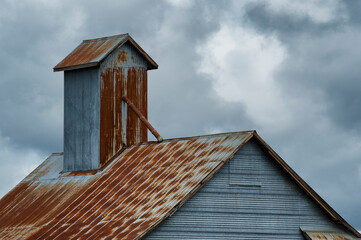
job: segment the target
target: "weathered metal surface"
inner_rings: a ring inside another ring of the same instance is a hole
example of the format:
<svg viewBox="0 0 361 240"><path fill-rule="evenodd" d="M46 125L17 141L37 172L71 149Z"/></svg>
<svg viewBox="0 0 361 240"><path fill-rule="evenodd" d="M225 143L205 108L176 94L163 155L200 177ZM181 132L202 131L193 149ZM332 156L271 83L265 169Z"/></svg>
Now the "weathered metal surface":
<svg viewBox="0 0 361 240"><path fill-rule="evenodd" d="M147 112L145 109L148 107L142 105L143 101L141 100L144 92L148 90L142 88L143 84L141 82L146 81L145 76L146 71L140 68L136 69L137 68L128 68L127 71L128 78L127 81L127 91L126 95L145 116ZM129 105L127 105L126 134L126 145L131 145L142 142L147 141L147 136L141 136L141 128L147 128L143 125L141 125L140 119L136 115L131 109Z"/></svg>
<svg viewBox="0 0 361 240"><path fill-rule="evenodd" d="M144 240L157 239L237 239L251 240L260 239L305 240L299 226L326 229L342 234L346 232L343 226L334 222L330 216L298 187L294 180L288 177L271 157L266 154L253 139L247 142L221 170L198 191L174 214L145 236Z"/></svg>
<svg viewBox="0 0 361 240"><path fill-rule="evenodd" d="M104 169L95 174L79 175L61 175L62 163L62 155L56 154L50 157L32 173L0 200L0 239L133 239L141 237L175 211L219 169L228 161L242 144L252 137L253 132L242 132L238 133L225 134L179 139L166 140L161 143L151 143L129 147Z"/></svg>
<svg viewBox="0 0 361 240"><path fill-rule="evenodd" d="M123 133L122 124L121 117L122 119L122 102L121 97L124 93L124 89L125 79L124 72L119 69L116 70L112 69L107 69L101 72L101 87L100 92L101 96L100 115L100 160L102 165L109 159L118 151L122 148L122 142L121 138Z"/></svg>
<svg viewBox="0 0 361 240"><path fill-rule="evenodd" d="M120 152L124 145L132 145L147 142L147 128L122 100L122 95L127 95L144 116L147 117L147 70L151 63L148 56L131 38L128 34L90 40L86 40L58 65L56 69L70 70L67 66L72 66L72 71L65 71L64 78L65 83L64 100L65 111L64 120L64 171L84 171L101 168L106 165L109 160ZM85 67L85 62L95 62L101 64L98 66L74 69L74 65Z"/></svg>
<svg viewBox="0 0 361 240"><path fill-rule="evenodd" d="M158 141L159 142L163 141L163 139L160 135L148 121L143 115L135 106L129 99L128 97L124 96L122 98L130 107L139 118L142 122L148 128Z"/></svg>
<svg viewBox="0 0 361 240"><path fill-rule="evenodd" d="M100 69L101 86L100 93L100 162L102 166L121 150L124 145L133 145L147 141L147 128L130 108L129 106L123 104L122 97L124 94L129 98L145 117L147 117L147 62L139 52L139 51L130 44L126 43L109 55L107 59L101 64Z"/></svg>
<svg viewBox="0 0 361 240"><path fill-rule="evenodd" d="M99 145L100 131L100 117L99 113L100 109L100 89L99 70L97 67L82 69L64 72L64 172L73 171L99 169L99 163L100 149Z"/></svg>
<svg viewBox="0 0 361 240"><path fill-rule="evenodd" d="M119 35L113 36L94 39L85 40L65 58L59 63L54 67L54 71L63 71L84 68L95 66L99 66L100 63L113 51L117 48L123 45L124 43L129 42L138 50L147 61L147 70L159 68L157 64L136 42L127 34L121 34ZM123 55L119 55L121 61L123 59L127 56Z"/></svg>
<svg viewBox="0 0 361 240"><path fill-rule="evenodd" d="M302 230L302 231L307 239L312 240L355 240L360 238L356 238L348 234L336 232L322 231L312 231Z"/></svg>

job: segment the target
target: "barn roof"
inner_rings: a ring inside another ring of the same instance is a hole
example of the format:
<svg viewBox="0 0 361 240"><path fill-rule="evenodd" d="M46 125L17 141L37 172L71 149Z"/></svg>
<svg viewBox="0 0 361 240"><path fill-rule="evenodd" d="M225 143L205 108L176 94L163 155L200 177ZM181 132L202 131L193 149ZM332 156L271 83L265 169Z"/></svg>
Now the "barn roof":
<svg viewBox="0 0 361 240"><path fill-rule="evenodd" d="M59 63L54 67L54 71L63 71L90 67L99 66L102 61L112 52L116 49L124 44L124 43L129 42L135 47L148 62L148 70L153 69L157 69L158 67L157 63L139 46L129 34L122 34L118 35L100 38L85 40L77 47L66 57Z"/></svg>
<svg viewBox="0 0 361 240"><path fill-rule="evenodd" d="M151 142L145 144L130 146L112 160L109 165L99 171L62 173L63 154L53 154L43 163L12 190L0 200L0 233L1 239L98 239L103 237L123 239L139 239L176 211L184 203L228 161L250 139L255 139L266 152L272 156L275 160L297 183L304 190L336 221L358 236L361 235L345 221L290 168L258 135L255 131L239 132L166 140L161 143Z"/></svg>

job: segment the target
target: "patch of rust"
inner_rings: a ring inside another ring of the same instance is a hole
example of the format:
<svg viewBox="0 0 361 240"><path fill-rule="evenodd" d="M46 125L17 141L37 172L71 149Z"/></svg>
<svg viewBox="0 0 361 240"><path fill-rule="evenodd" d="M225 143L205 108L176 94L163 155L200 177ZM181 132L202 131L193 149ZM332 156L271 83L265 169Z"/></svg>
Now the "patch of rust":
<svg viewBox="0 0 361 240"><path fill-rule="evenodd" d="M119 62L123 62L124 63L128 61L128 55L127 51L123 50L121 50L118 55L117 57L117 61Z"/></svg>

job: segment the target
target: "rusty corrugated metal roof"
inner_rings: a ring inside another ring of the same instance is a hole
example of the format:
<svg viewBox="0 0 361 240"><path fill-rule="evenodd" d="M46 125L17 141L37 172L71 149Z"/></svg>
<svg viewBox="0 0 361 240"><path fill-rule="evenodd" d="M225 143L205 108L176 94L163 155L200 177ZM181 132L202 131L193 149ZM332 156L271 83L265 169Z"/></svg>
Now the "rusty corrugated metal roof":
<svg viewBox="0 0 361 240"><path fill-rule="evenodd" d="M54 71L63 71L68 70L85 68L90 67L97 66L114 50L122 45L128 41L132 43L134 47L138 49L141 54L147 59L148 63L148 69L157 69L158 67L157 63L153 59L133 40L129 34L121 34L118 35L100 38L94 39L85 40L66 57L59 63L54 67Z"/></svg>
<svg viewBox="0 0 361 240"><path fill-rule="evenodd" d="M166 218L172 214L218 170L231 158L237 150L253 136L253 131L243 132L166 140L161 143L148 143L127 148L112 162L104 169L96 173L86 175L72 174L61 174L63 162L63 154L53 154L42 164L12 190L0 200L0 239L98 239L104 237L111 239L136 239L143 236Z"/></svg>
<svg viewBox="0 0 361 240"><path fill-rule="evenodd" d="M311 230L311 231L306 230L302 230L302 231L307 239L312 240L356 240L361 238L356 238L348 234L336 232L320 231Z"/></svg>
<svg viewBox="0 0 361 240"><path fill-rule="evenodd" d="M0 200L0 239L97 239L101 238L112 239L139 239L176 211L180 207L231 158L239 148L252 138L256 140L264 150L307 194L316 201L334 221L342 225L357 237L361 237L359 233L351 226L333 209L272 150L255 131L229 133L195 137L172 139L168 139L161 143L152 142L127 148L106 167L102 171L75 172L62 174L63 166L63 154L53 154L35 170L12 190Z"/></svg>

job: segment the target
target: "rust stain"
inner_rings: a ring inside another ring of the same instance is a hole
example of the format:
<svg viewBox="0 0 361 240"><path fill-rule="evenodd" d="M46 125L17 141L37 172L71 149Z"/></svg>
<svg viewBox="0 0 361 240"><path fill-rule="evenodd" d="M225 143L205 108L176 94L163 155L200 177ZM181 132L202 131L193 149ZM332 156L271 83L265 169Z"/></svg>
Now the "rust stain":
<svg viewBox="0 0 361 240"><path fill-rule="evenodd" d="M127 93L126 95L130 100L143 115L147 118L147 82L146 69L140 68L135 68L133 67L128 69L127 77ZM129 105L127 108L127 131L126 133L127 145L131 145L144 142L147 142L147 127L143 124L141 122L137 115L133 112Z"/></svg>
<svg viewBox="0 0 361 240"><path fill-rule="evenodd" d="M114 91L114 69L107 69L101 72L101 79L100 102L100 165L104 165L107 161L107 160L113 156L114 140L113 141L115 127L114 124L114 114L115 116L114 107L114 98L115 100ZM121 111L120 108L116 110Z"/></svg>
<svg viewBox="0 0 361 240"><path fill-rule="evenodd" d="M117 57L117 61L120 62L124 62L124 63L128 61L128 55L126 51L125 50L121 50Z"/></svg>
<svg viewBox="0 0 361 240"><path fill-rule="evenodd" d="M147 71L142 71L141 86L142 84L140 98L141 107L140 110L143 115L147 120L148 118L148 100L147 102L148 96ZM148 140L148 133L147 128L142 125L140 126L141 138L141 142L147 142Z"/></svg>
<svg viewBox="0 0 361 240"><path fill-rule="evenodd" d="M327 240L327 237L325 235L321 234L312 234L312 237L316 239L322 239Z"/></svg>
<svg viewBox="0 0 361 240"><path fill-rule="evenodd" d="M348 234L337 233L333 233L318 231L314 232L308 231L304 231L311 239L315 240L319 239L324 240L350 240L353 238L350 238L346 235Z"/></svg>
<svg viewBox="0 0 361 240"><path fill-rule="evenodd" d="M127 114L126 133L127 145L132 145L136 143L136 132L138 123L138 119L135 113L131 110L129 106L127 106ZM136 107L139 107L139 97L137 96L136 85L136 81L138 77L138 71L133 67L128 69L127 77L128 75L127 84L127 97L133 102Z"/></svg>
<svg viewBox="0 0 361 240"><path fill-rule="evenodd" d="M132 54L131 59L132 63L136 65L142 64L142 63L138 57L134 57ZM134 49L136 49L135 47Z"/></svg>
<svg viewBox="0 0 361 240"><path fill-rule="evenodd" d="M252 132L242 132L232 136L224 135L168 140L161 143L152 143L137 145L127 148L105 168L94 175L78 175L64 176L51 180L41 180L44 171L56 171L50 168L51 162L44 164L39 171L34 173L33 180L25 181L20 184L0 201L0 239L12 239L19 233L20 229L29 229L21 233L23 239L130 239L139 238L175 210L181 201L199 186L200 182L207 178L214 169L218 168L220 163L231 155L233 151L251 136Z"/></svg>
<svg viewBox="0 0 361 240"><path fill-rule="evenodd" d="M332 235L332 240L349 240L351 239L342 236Z"/></svg>
<svg viewBox="0 0 361 240"><path fill-rule="evenodd" d="M122 104L122 96L124 95L125 91L125 78L124 73L122 68L117 68L115 71L115 88L116 86L115 93L115 105L114 112L115 110L114 125L115 127L113 136L115 144L114 150L112 153L113 155L121 149L124 143L123 142L122 137L123 133L122 122L122 111L123 113Z"/></svg>

